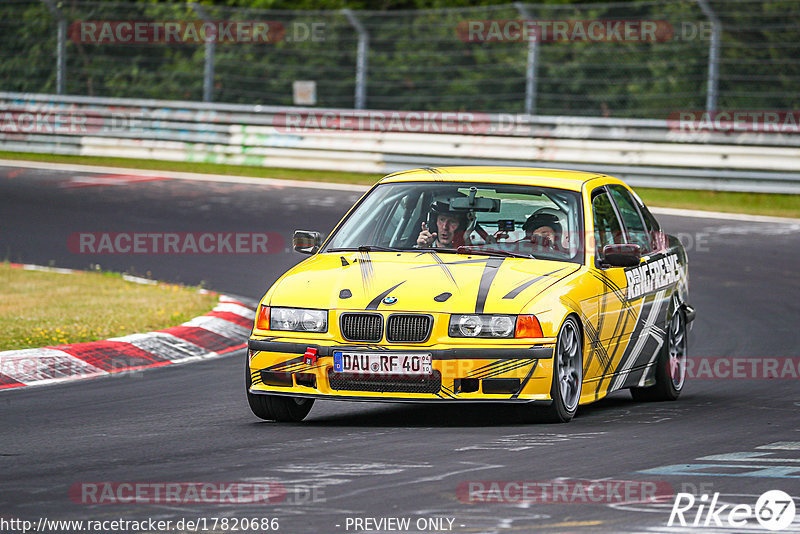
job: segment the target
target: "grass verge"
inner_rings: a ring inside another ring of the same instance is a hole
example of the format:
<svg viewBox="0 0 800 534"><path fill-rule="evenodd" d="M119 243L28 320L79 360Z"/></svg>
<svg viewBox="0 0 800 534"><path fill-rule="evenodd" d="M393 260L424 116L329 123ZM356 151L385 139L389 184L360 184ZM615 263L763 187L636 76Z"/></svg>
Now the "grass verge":
<svg viewBox="0 0 800 534"><path fill-rule="evenodd" d="M686 209L700 211L712 211L784 217L800 218L800 195L711 191L658 189L654 188L636 188L637 192L647 206L654 206Z"/></svg>
<svg viewBox="0 0 800 534"><path fill-rule="evenodd" d="M139 159L21 153L0 151L0 159L12 159L58 163L96 165L102 166L228 175L325 182L373 185L382 175L349 172L308 170L228 165L199 162L179 162ZM792 195L646 188L636 188L638 192L647 205L705 211L714 211L800 218L800 195Z"/></svg>
<svg viewBox="0 0 800 534"><path fill-rule="evenodd" d="M0 263L0 350L21 349L100 340L124 335L161 329L179 324L211 310L217 301L217 296L197 293L196 289L173 285L144 285L126 281L119 274L95 272L68 274L24 270L11 267L8 263Z"/></svg>

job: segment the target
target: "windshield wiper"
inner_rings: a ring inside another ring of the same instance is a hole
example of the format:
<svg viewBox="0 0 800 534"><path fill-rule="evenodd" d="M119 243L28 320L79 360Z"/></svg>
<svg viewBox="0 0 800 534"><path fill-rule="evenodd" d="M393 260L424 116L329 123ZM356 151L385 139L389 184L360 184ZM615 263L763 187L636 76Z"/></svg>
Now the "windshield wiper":
<svg viewBox="0 0 800 534"><path fill-rule="evenodd" d="M422 252L443 253L448 253L453 254L458 252L454 249L450 248L438 248L427 247L423 248L414 248L408 251L415 252Z"/></svg>
<svg viewBox="0 0 800 534"><path fill-rule="evenodd" d="M456 250L457 253L462 254L479 254L492 256L513 257L531 259L536 259L533 255L522 254L498 249L488 248L482 248L466 246L459 246Z"/></svg>
<svg viewBox="0 0 800 534"><path fill-rule="evenodd" d="M375 246L369 246L364 245L357 247L335 248L328 249L327 252L356 252L354 251L363 252L401 252L404 250L389 247Z"/></svg>

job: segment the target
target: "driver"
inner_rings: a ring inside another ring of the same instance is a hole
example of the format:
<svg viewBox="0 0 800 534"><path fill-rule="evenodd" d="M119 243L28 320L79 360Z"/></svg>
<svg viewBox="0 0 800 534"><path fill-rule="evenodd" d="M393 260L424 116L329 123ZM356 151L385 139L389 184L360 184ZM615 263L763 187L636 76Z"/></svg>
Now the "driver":
<svg viewBox="0 0 800 534"><path fill-rule="evenodd" d="M464 244L464 234L467 224L467 218L466 214L460 212L450 211L449 203L441 201L435 201L431 206L430 216L429 220L435 224L436 228L436 232L431 233L427 223L423 221L421 231L417 240L417 247L422 248L456 248Z"/></svg>

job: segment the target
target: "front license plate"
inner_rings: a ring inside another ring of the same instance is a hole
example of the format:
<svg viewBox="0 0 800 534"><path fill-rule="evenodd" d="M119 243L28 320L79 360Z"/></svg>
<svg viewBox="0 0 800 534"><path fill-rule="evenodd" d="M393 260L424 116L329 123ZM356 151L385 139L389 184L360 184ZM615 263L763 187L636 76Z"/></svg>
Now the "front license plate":
<svg viewBox="0 0 800 534"><path fill-rule="evenodd" d="M432 373L432 358L431 354L401 353L396 352L386 353L365 353L343 352L336 351L333 355L334 361L334 372L348 372L367 373L375 375L428 375Z"/></svg>

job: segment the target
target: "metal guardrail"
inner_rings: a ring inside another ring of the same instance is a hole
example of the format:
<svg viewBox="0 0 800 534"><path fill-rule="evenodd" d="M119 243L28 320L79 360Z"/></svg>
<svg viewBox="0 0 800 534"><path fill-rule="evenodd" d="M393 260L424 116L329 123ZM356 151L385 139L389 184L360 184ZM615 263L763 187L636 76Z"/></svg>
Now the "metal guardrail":
<svg viewBox="0 0 800 534"><path fill-rule="evenodd" d="M419 166L479 164L570 168L614 174L634 186L800 194L800 135L748 132L680 132L663 120L539 116L504 114L371 111L301 108L31 94L0 92L0 150L59 154L215 162L225 164L382 173Z"/></svg>
<svg viewBox="0 0 800 534"><path fill-rule="evenodd" d="M350 10L264 9L227 5L233 2L50 0L3 0L0 11L0 89L8 91L179 99L244 103L258 101L273 105L295 105L305 102L322 107L445 110L454 108L564 115L665 118L673 111L691 109L785 109L796 102L796 61L800 40L794 18L800 0L656 0L572 2L526 2L430 9ZM163 28L176 22L180 31L166 33Z"/></svg>

